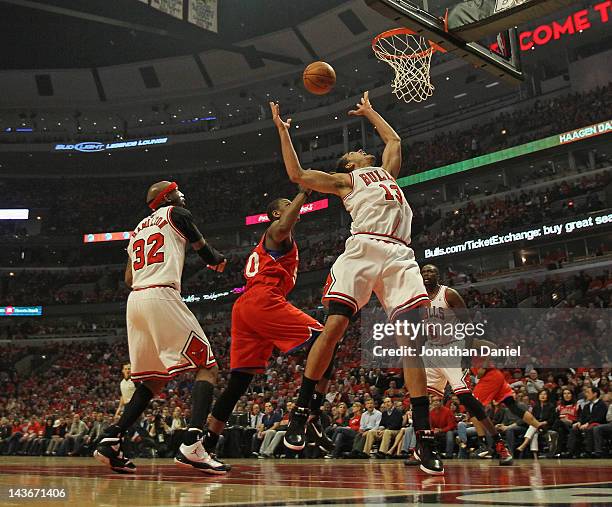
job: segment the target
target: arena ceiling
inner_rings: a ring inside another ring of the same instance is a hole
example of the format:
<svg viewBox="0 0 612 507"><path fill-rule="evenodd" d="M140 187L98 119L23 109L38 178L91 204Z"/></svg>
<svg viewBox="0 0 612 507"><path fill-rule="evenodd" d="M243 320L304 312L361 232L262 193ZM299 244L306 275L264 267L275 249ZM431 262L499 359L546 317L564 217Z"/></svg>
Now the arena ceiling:
<svg viewBox="0 0 612 507"><path fill-rule="evenodd" d="M254 37L296 25L346 2L346 0L219 0L218 33L207 31L157 11L136 0L0 0L0 39L4 48L11 48L0 53L0 69L18 69L81 68L105 66L192 54L211 49L244 50L232 44Z"/></svg>

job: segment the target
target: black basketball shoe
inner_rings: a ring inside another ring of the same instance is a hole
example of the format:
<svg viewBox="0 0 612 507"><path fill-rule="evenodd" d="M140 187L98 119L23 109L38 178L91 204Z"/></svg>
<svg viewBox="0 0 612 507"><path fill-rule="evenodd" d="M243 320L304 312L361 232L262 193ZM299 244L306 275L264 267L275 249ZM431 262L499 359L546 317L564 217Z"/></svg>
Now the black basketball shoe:
<svg viewBox="0 0 612 507"><path fill-rule="evenodd" d="M121 445L121 439L117 437L108 437L102 439L96 448L93 455L95 459L109 466L115 473L133 473L137 470L135 464L130 460L124 456Z"/></svg>
<svg viewBox="0 0 612 507"><path fill-rule="evenodd" d="M325 434L320 424L318 417L314 417L307 422L306 431L306 440L315 444L321 451L328 453L332 453L335 447L333 442Z"/></svg>
<svg viewBox="0 0 612 507"><path fill-rule="evenodd" d="M420 430L416 432L417 444L415 451L415 455L420 461L420 468L422 471L431 475L444 475L444 469L442 461L438 455L435 445L435 438L434 433L430 430Z"/></svg>
<svg viewBox="0 0 612 507"><path fill-rule="evenodd" d="M291 416L290 423L284 436L284 443L287 448L296 451L300 451L305 447L306 439L306 430L309 414L309 408L297 407L293 409Z"/></svg>

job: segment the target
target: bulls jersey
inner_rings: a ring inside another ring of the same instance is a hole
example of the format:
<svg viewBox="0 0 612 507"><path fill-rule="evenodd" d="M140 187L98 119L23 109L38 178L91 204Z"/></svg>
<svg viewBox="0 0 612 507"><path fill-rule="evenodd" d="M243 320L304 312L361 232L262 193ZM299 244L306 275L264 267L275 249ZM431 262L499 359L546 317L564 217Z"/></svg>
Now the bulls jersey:
<svg viewBox="0 0 612 507"><path fill-rule="evenodd" d="M350 174L354 188L343 200L346 209L352 217L351 234L356 235L363 235L378 239L388 238L397 240L406 244L410 243L412 212L401 189L394 178L384 169L380 167L368 167L354 170Z"/></svg>
<svg viewBox="0 0 612 507"><path fill-rule="evenodd" d="M292 245L289 251L279 256L273 256L274 252L268 251L265 247L265 233L249 257L245 266L244 275L247 281L246 291L259 284L277 286L285 296L293 289L297 276L299 261L299 255L296 243L292 239Z"/></svg>
<svg viewBox="0 0 612 507"><path fill-rule="evenodd" d="M141 221L132 233L128 247L128 252L132 269L132 289L140 289L156 285L171 286L180 292L181 280L187 242L192 243L197 241L203 237L195 226L190 212L183 208L172 206L167 206L160 208Z"/></svg>
<svg viewBox="0 0 612 507"><path fill-rule="evenodd" d="M450 323L455 324L457 320L454 312L446 299L446 293L448 289L446 285L440 285L436 295L431 299L431 307L427 309L428 319L428 323L444 325ZM428 334L428 342L436 346L447 344L453 342L455 339L452 334Z"/></svg>

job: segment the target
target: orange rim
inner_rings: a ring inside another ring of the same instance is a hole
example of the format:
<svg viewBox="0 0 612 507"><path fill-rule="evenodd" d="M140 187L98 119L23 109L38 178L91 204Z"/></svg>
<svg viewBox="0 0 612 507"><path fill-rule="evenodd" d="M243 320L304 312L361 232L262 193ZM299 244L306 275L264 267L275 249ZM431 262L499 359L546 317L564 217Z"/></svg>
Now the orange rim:
<svg viewBox="0 0 612 507"><path fill-rule="evenodd" d="M431 41L428 41L430 47L422 51L410 54L400 55L393 55L381 53L377 48L376 45L380 40L395 36L396 35L419 35L414 31L405 27L399 27L401 28L392 29L381 33L372 39L372 48L376 55L381 59L403 59L418 58L422 57L431 51L433 55L434 51L447 52L437 44Z"/></svg>

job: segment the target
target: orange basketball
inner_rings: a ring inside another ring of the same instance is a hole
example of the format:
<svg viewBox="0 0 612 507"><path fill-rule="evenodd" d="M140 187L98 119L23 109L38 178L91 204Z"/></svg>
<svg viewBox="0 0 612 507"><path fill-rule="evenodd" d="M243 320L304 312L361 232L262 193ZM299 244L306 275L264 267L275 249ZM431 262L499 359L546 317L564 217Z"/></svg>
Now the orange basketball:
<svg viewBox="0 0 612 507"><path fill-rule="evenodd" d="M336 74L332 66L325 62L318 61L308 65L305 69L303 75L303 80L305 88L311 93L318 95L322 95L331 91L336 82Z"/></svg>

